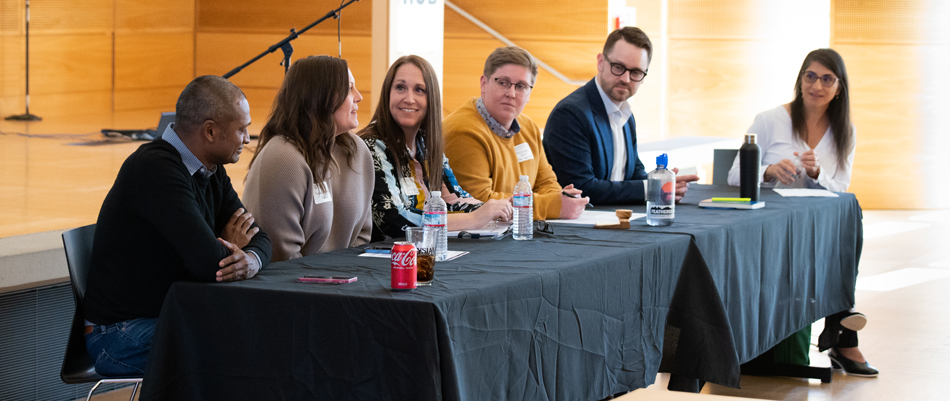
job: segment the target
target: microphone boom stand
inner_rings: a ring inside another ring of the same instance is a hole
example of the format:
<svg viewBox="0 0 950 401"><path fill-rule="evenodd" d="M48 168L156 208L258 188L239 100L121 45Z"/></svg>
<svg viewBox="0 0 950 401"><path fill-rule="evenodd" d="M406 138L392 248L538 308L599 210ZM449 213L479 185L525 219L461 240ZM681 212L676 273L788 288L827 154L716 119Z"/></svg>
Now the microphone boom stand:
<svg viewBox="0 0 950 401"><path fill-rule="evenodd" d="M291 55L294 49L289 42L297 38L308 30L327 19L332 18L339 18L339 13L342 9L359 0L350 0L336 9L329 12L324 16L298 32L291 28L291 34L247 62L223 75L224 78L229 78L266 55L274 52L279 49L283 50L284 57L281 63L284 67L286 73L289 68Z"/></svg>
<svg viewBox="0 0 950 401"><path fill-rule="evenodd" d="M25 3L26 6L25 11L25 37L26 41L25 68L26 87L25 98L25 114L8 116L4 119L15 121L42 121L41 117L34 115L29 112L30 99L29 82L29 33L30 11L30 0L26 0Z"/></svg>

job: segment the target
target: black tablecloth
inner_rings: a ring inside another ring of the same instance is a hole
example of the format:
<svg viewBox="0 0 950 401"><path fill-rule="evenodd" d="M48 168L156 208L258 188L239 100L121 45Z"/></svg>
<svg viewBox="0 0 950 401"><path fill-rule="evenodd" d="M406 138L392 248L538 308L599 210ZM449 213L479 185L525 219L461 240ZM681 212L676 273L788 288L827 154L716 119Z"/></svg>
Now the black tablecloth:
<svg viewBox="0 0 950 401"><path fill-rule="evenodd" d="M660 367L685 376L733 386L738 384L738 362L747 361L806 324L853 304L854 279L860 247L860 211L853 197L783 200L767 196L768 208L754 211L701 210L689 204L712 196L730 194L730 190L702 186L691 189L672 227L654 228L637 221L631 230L601 230L556 226L554 235L536 234L534 241L452 240L449 249L471 252L456 260L438 263L435 285L404 293L389 291L389 260L359 257L355 249L273 264L249 281L224 284L177 283L169 292L156 331L141 399L303 399L594 400L652 384ZM335 286L296 283L294 278L307 274L348 274L360 277L356 283Z"/></svg>
<svg viewBox="0 0 950 401"><path fill-rule="evenodd" d="M863 238L862 213L854 194L840 192L836 198L784 198L770 189L762 189L760 199L766 202L766 208L754 210L705 209L696 207L700 201L714 197L739 197L739 187L695 185L691 187L682 203L677 206L675 224L667 227L650 227L643 223L635 224L632 230L655 233L682 233L693 237L708 266L728 314L740 362L744 363L763 353L791 334L828 315L852 307Z"/></svg>

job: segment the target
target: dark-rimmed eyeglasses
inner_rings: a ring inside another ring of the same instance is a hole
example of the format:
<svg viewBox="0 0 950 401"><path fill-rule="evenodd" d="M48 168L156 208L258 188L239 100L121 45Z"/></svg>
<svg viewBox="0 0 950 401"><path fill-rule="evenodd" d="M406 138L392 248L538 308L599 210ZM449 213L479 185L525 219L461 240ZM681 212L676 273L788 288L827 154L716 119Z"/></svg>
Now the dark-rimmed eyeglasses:
<svg viewBox="0 0 950 401"><path fill-rule="evenodd" d="M816 80L821 79L821 83L823 87L830 87L834 85L838 80L838 78L831 74L826 74L821 76L811 71L807 71L803 73L804 81L808 84L813 84Z"/></svg>
<svg viewBox="0 0 950 401"><path fill-rule="evenodd" d="M623 64L610 61L605 54L603 56L605 60L609 64L610 68L610 72L614 75L619 77L624 75L624 73L629 72L631 81L640 82L647 76L647 72L639 69L640 68L629 69Z"/></svg>
<svg viewBox="0 0 950 401"><path fill-rule="evenodd" d="M540 232L545 234L552 235L554 234L553 227L549 223L544 220L540 220L535 222L535 227L536 231Z"/></svg>
<svg viewBox="0 0 950 401"><path fill-rule="evenodd" d="M502 78L493 78L494 82L502 89L506 91L513 86L515 87L515 92L520 95L528 94L533 88L533 86L523 83L511 83L508 79Z"/></svg>

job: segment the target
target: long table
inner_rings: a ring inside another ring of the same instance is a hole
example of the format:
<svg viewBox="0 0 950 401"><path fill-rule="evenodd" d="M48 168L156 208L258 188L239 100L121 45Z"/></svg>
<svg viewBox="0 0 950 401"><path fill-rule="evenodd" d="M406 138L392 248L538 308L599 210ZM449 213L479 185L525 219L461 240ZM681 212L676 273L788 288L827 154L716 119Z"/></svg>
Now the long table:
<svg viewBox="0 0 950 401"><path fill-rule="evenodd" d="M226 284L176 283L167 295L153 342L141 399L232 399L595 400L652 384L659 370L673 372L675 377L738 386L738 364L752 359L789 335L823 316L851 307L861 241L860 209L852 195L842 193L840 198L784 199L764 189L765 209L750 211L698 209L696 203L711 196L735 196L736 188L694 186L677 209L676 223L660 229L636 220L630 230L602 230L556 226L553 235L537 233L533 241L451 240L450 249L471 252L455 260L438 263L435 284L408 292L389 291L389 259L359 257L357 248L272 264L252 280ZM337 286L296 283L296 276L356 274L358 282Z"/></svg>

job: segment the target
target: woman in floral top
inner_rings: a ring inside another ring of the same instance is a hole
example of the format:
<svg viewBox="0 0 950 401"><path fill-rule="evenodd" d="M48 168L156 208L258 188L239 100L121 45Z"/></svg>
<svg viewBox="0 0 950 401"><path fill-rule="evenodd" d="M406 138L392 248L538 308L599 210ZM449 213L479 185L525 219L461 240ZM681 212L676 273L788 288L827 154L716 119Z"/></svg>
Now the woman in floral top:
<svg viewBox="0 0 950 401"><path fill-rule="evenodd" d="M394 62L385 78L378 106L370 124L359 133L371 151L375 170L375 186L372 199L373 242L386 237L403 237L403 226L421 226L423 206L431 190L441 190L441 196L448 206L448 231L454 231L485 227L500 221L511 221L512 209L509 200L493 200L483 203L473 198L459 186L444 154L441 121L441 97L436 76L430 64L420 56L402 56Z"/></svg>

